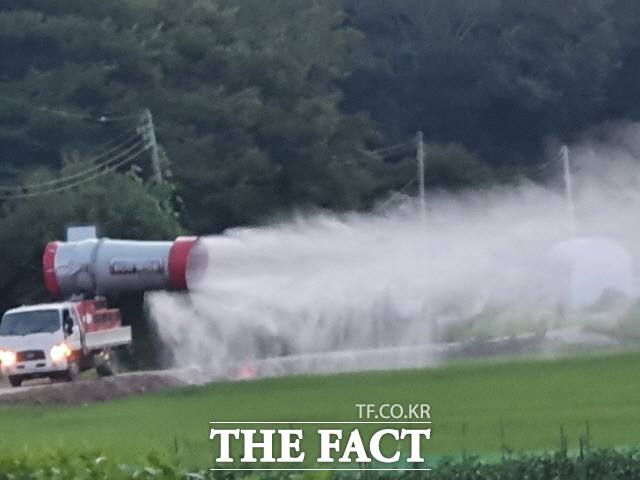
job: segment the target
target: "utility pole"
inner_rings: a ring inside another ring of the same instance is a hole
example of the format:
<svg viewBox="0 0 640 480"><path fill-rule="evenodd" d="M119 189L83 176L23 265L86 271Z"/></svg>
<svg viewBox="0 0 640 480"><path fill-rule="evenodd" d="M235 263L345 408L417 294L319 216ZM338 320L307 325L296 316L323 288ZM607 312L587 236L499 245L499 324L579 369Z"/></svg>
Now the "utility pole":
<svg viewBox="0 0 640 480"><path fill-rule="evenodd" d="M146 148L150 149L153 174L153 178L157 184L162 184L162 175L157 144L151 112L149 109L145 109L142 116L143 130L143 137L148 141Z"/></svg>
<svg viewBox="0 0 640 480"><path fill-rule="evenodd" d="M567 146L563 145L560 151L562 157L564 178L565 190L568 211L571 224L575 233L576 228L575 209L573 194L572 182L569 155L569 150Z"/></svg>
<svg viewBox="0 0 640 480"><path fill-rule="evenodd" d="M420 205L421 213L424 217L426 209L425 193L424 174L425 151L423 139L423 132L418 130L416 137L416 157L418 165L419 196Z"/></svg>

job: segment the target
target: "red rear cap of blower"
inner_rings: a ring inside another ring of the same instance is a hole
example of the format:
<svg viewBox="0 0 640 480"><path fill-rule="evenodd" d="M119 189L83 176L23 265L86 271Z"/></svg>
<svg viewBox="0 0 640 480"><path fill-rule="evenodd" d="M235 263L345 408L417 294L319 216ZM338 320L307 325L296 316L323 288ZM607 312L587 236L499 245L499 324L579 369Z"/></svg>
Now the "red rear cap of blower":
<svg viewBox="0 0 640 480"><path fill-rule="evenodd" d="M43 269L45 284L49 292L56 298L62 296L62 292L56 276L55 265L55 259L57 250L60 242L55 241L47 243L43 256Z"/></svg>

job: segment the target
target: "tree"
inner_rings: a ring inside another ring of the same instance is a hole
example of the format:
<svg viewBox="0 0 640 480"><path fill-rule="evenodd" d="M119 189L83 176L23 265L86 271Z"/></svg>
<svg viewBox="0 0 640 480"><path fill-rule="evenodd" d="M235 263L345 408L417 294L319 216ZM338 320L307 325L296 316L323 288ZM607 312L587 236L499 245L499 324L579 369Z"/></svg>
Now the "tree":
<svg viewBox="0 0 640 480"><path fill-rule="evenodd" d="M454 190L466 188L479 188L488 186L495 181L491 170L487 165L480 162L477 157L458 144L450 144L444 145L432 144L427 146L427 159L425 167L425 182L427 186Z"/></svg>
<svg viewBox="0 0 640 480"><path fill-rule="evenodd" d="M524 2L513 0L483 0L472 2L457 0L406 0L399 2L345 0L351 23L366 33L366 45L377 60L372 67L364 68L345 81L345 87L350 109L368 111L392 140L402 141L421 128L429 140L444 143L458 141L492 164L522 164L537 160L541 154L546 136L557 136L567 141L593 122L601 121L607 112L607 81L618 68L621 58L620 43L626 29L618 28L622 20L616 13L625 2L621 0L584 2L580 0Z"/></svg>
<svg viewBox="0 0 640 480"><path fill-rule="evenodd" d="M34 0L9 3L0 9L0 47L19 49L21 57L11 54L2 61L13 66L0 83L16 102L0 102L0 148L16 160L8 171L44 158L49 165L61 162L60 151L71 147L85 153L91 144L115 134L119 124L86 121L92 119L119 117L150 108L156 121L158 139L168 153L184 205L184 222L189 229L198 233L217 231L232 225L254 223L282 209L302 203L330 208L360 208L367 205L378 182L369 169L377 159L367 153L367 143L378 138L373 124L360 115L345 115L341 110L342 96L338 83L350 74L350 59L360 39L358 32L345 26L339 0L303 3L292 0L257 1L253 0L162 0L152 3L142 0L102 2L95 12L83 1ZM46 44L46 56L36 46Z"/></svg>

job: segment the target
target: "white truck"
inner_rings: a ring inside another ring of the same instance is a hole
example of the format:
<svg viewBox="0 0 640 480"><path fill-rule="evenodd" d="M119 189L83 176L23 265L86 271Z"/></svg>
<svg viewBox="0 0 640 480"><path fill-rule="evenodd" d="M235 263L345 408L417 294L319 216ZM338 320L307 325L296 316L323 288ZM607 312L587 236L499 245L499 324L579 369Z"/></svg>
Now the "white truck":
<svg viewBox="0 0 640 480"><path fill-rule="evenodd" d="M117 365L116 347L132 345L131 327L121 325L119 309L107 309L105 299L99 297L94 299L77 301L69 301L18 307L6 311L0 323L0 369L14 387L20 386L24 380L46 377L71 381L75 379L80 372L95 367L100 376L112 375L116 373Z"/></svg>
<svg viewBox="0 0 640 480"><path fill-rule="evenodd" d="M43 257L43 269L45 285L54 298L71 298L66 301L14 308L7 311L0 322L0 370L13 386L20 386L24 380L43 377L72 380L83 370L96 367L99 375L113 375L116 369L115 347L131 345L132 339L130 326L122 326L119 309L108 309L104 295L155 290L185 291L191 277L206 267L208 259L206 249L196 248L198 237L179 237L174 241L138 241L97 238L95 226L68 228L66 242L54 241L47 244ZM88 297L92 299L73 300Z"/></svg>

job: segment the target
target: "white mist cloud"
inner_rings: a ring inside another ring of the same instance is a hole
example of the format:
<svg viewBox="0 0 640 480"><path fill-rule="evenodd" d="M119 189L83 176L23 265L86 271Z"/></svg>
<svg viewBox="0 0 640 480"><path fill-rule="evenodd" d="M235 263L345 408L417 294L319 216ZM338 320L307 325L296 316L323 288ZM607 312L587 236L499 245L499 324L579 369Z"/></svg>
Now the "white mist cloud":
<svg viewBox="0 0 640 480"><path fill-rule="evenodd" d="M633 267L625 268L604 260L604 271L585 266L577 279L554 264L553 247L566 240L568 265L583 258L606 256L609 250L595 246L575 255L572 239L585 237L610 239L603 242L635 264L640 254L640 169L635 159L638 127L629 125L616 129L616 145L586 143L572 149L576 220L570 220L565 195L531 184L460 195L436 195L428 199L424 215L413 200L375 214L311 214L264 227L233 229L221 235L201 239L209 254L209 267L188 294L154 293L148 296L150 314L165 345L173 352L177 365L222 366L229 363L288 353L307 353L393 346L413 346L442 340L446 329L461 322L486 322L499 315L505 322L528 323L525 328L546 328L550 318L557 317L559 304L571 305L572 288L582 282L614 276L595 289L635 282Z"/></svg>

